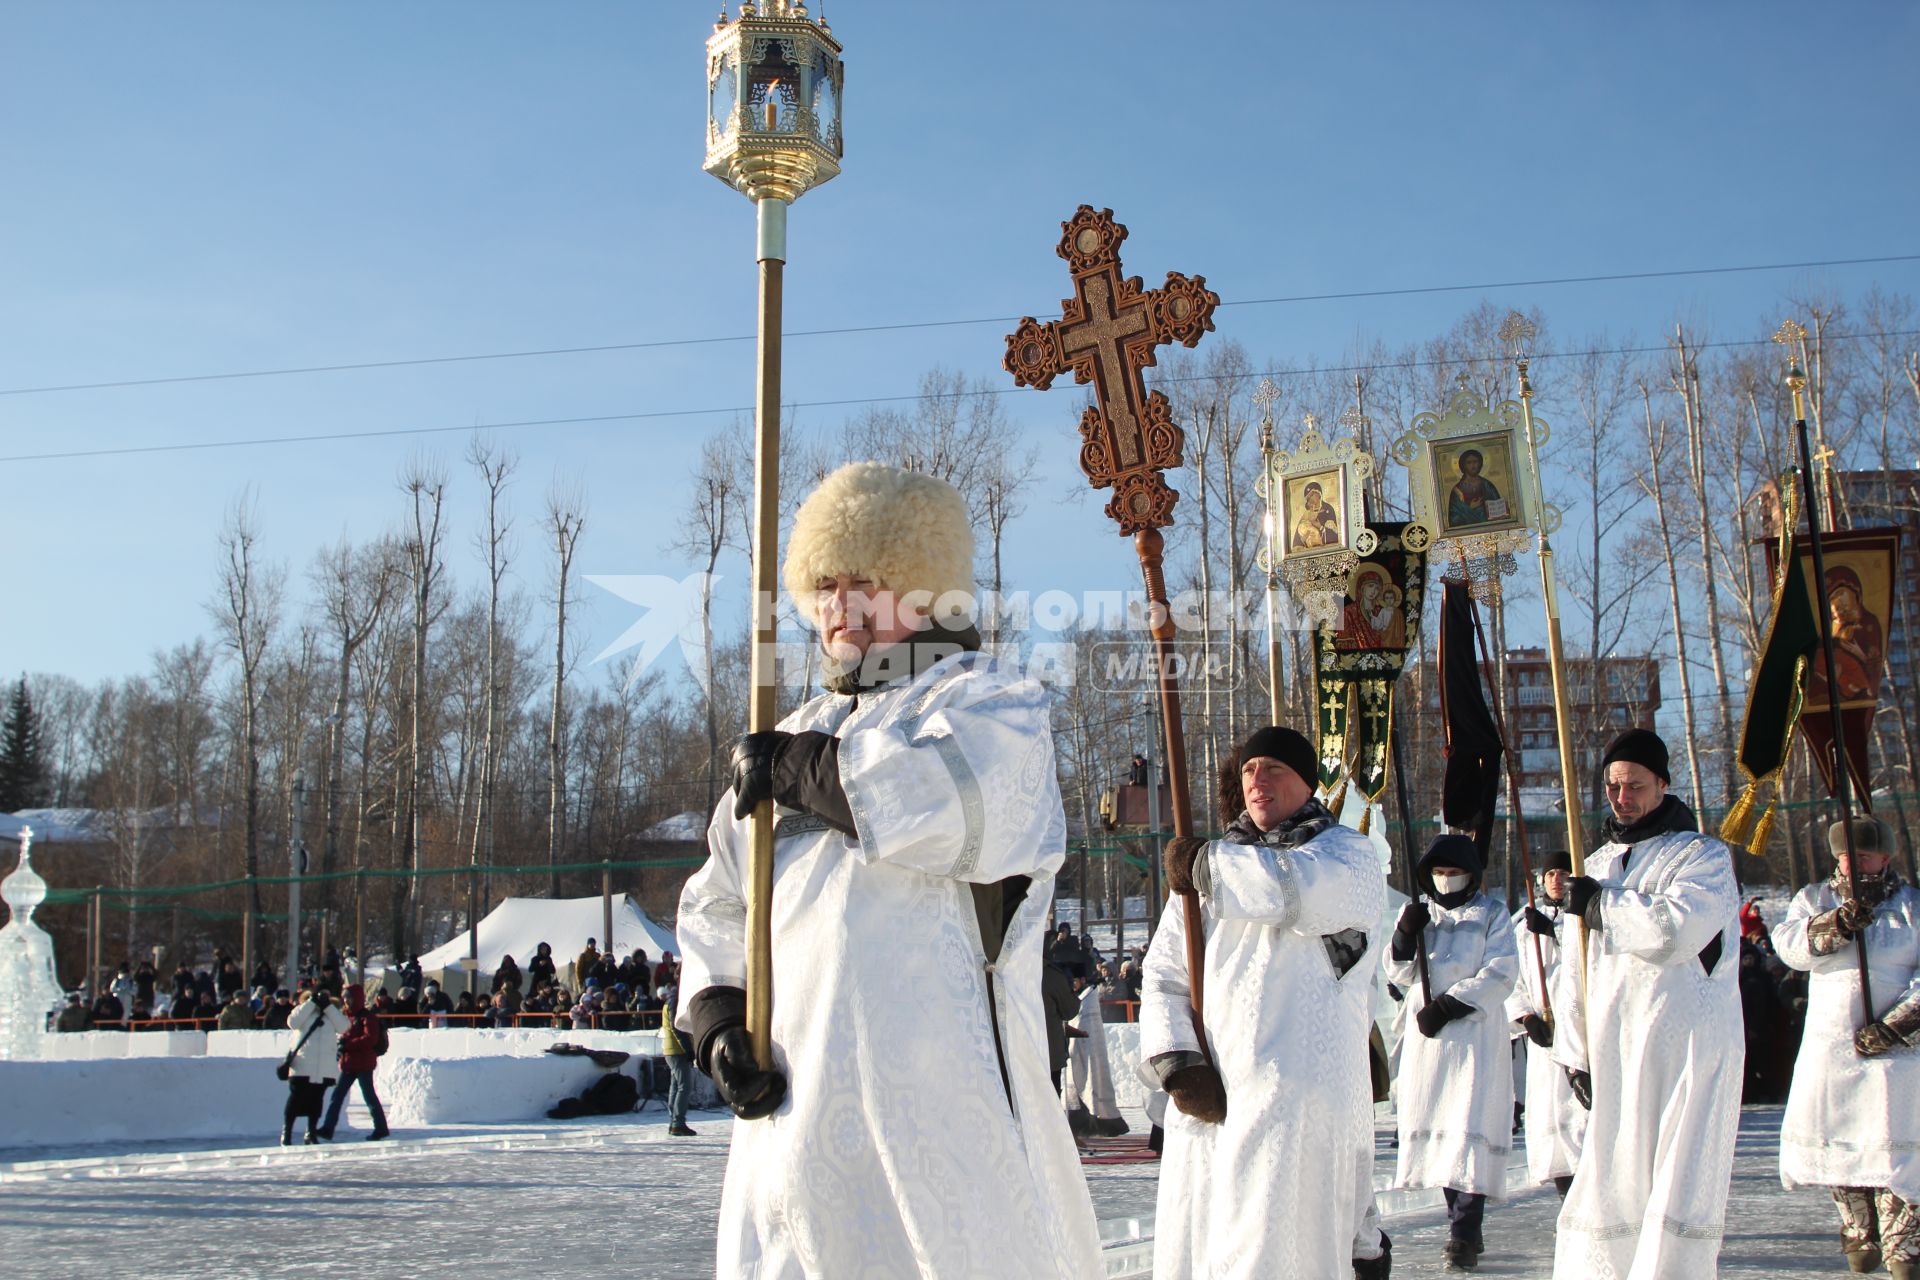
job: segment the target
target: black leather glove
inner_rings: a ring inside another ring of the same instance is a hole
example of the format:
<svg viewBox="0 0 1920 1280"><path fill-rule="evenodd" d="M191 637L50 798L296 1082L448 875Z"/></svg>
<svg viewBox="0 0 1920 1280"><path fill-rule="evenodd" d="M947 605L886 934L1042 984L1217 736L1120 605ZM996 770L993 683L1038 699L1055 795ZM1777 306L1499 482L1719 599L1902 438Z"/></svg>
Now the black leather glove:
<svg viewBox="0 0 1920 1280"><path fill-rule="evenodd" d="M1163 862L1169 890L1177 894L1191 894L1197 892L1193 873L1196 860L1209 843L1204 839L1190 836L1184 837L1176 836L1166 843L1163 853Z"/></svg>
<svg viewBox="0 0 1920 1280"><path fill-rule="evenodd" d="M1223 1083L1216 1069L1210 1064L1203 1062L1174 1072L1165 1080L1165 1087L1172 1101L1181 1112L1207 1123L1220 1124L1226 1116L1227 1101Z"/></svg>
<svg viewBox="0 0 1920 1280"><path fill-rule="evenodd" d="M1419 937L1431 921L1431 914L1425 903L1416 899L1408 903L1403 909L1396 923L1390 943L1390 953L1396 961L1404 962L1412 959L1419 944Z"/></svg>
<svg viewBox="0 0 1920 1280"><path fill-rule="evenodd" d="M746 819L759 803L774 798L774 768L781 749L792 736L784 731L775 730L741 736L734 745L731 760L731 781L735 793L734 816L738 819Z"/></svg>
<svg viewBox="0 0 1920 1280"><path fill-rule="evenodd" d="M1584 1070L1567 1068L1567 1076L1572 1093L1581 1106L1591 1112L1592 1106L1592 1085L1590 1073Z"/></svg>
<svg viewBox="0 0 1920 1280"><path fill-rule="evenodd" d="M1474 1008L1448 993L1438 996L1416 1014L1416 1023L1421 1033L1429 1038L1437 1037L1441 1030L1450 1022L1474 1013Z"/></svg>
<svg viewBox="0 0 1920 1280"><path fill-rule="evenodd" d="M1532 933L1551 938L1556 937L1555 923L1542 912L1530 905L1524 908L1524 922L1527 929Z"/></svg>
<svg viewBox="0 0 1920 1280"><path fill-rule="evenodd" d="M1597 880L1588 876L1575 876L1568 879L1566 885L1568 904L1567 911L1576 916L1583 917L1590 928L1599 928L1601 924L1598 897L1601 887Z"/></svg>
<svg viewBox="0 0 1920 1280"><path fill-rule="evenodd" d="M719 1033L710 1054L711 1075L722 1098L738 1118L745 1120L759 1119L773 1113L786 1098L787 1078L778 1070L761 1070L756 1064L750 1038L744 1026L733 1026Z"/></svg>
<svg viewBox="0 0 1920 1280"><path fill-rule="evenodd" d="M1518 1020L1528 1038L1535 1044L1543 1048L1550 1048L1553 1043L1553 1028L1539 1014L1528 1013Z"/></svg>

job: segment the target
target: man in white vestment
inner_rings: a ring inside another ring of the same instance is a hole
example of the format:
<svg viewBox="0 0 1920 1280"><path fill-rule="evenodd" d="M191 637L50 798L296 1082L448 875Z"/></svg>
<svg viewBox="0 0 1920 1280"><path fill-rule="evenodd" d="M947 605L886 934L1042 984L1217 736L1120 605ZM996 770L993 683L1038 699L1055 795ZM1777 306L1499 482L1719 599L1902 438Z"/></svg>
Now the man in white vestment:
<svg viewBox="0 0 1920 1280"><path fill-rule="evenodd" d="M1109 1137L1127 1134L1129 1127L1118 1109L1101 1006L1101 986L1078 975L1072 980L1079 988L1078 1013L1068 1026L1081 1034L1069 1041L1069 1061L1063 1081L1063 1098L1071 1126L1076 1134Z"/></svg>
<svg viewBox="0 0 1920 1280"><path fill-rule="evenodd" d="M1045 689L983 654L971 621L973 544L962 497L942 480L876 463L854 463L831 474L797 512L782 575L788 593L821 634L830 690L734 748L733 785L708 826L710 858L682 892L677 932L684 953L678 1028L736 1116L720 1208L716 1271L724 1278L1091 1277L1101 1274L1097 1229L1074 1143L1051 1083L1041 1004L1041 938L1065 844ZM747 869L751 808L765 798L775 802L773 1070L758 1070L744 1023Z"/></svg>
<svg viewBox="0 0 1920 1280"><path fill-rule="evenodd" d="M1838 865L1829 880L1800 889L1771 940L1784 963L1810 973L1806 1021L1782 1128L1779 1165L1784 1186L1829 1187L1842 1223L1841 1247L1853 1272L1872 1272L1883 1262L1895 1280L1915 1280L1920 1268L1920 1023L1920 892L1903 883L1891 864L1893 833L1883 821L1859 816L1853 831L1860 895L1853 897L1843 822L1832 825L1827 840ZM1865 937L1870 993L1878 1017L1867 1022L1861 996L1857 939Z"/></svg>
<svg viewBox="0 0 1920 1280"><path fill-rule="evenodd" d="M1570 1001L1560 933L1571 861L1565 851L1556 850L1541 858L1541 907L1527 906L1514 916L1520 955L1519 979L1507 1002L1507 1016L1522 1034L1525 1051L1524 1081L1525 1095L1524 1130L1529 1181L1536 1185L1552 1182L1563 1198L1570 1187L1588 1117L1586 1107L1578 1102L1565 1072L1551 1057L1557 1019L1563 1018Z"/></svg>
<svg viewBox="0 0 1920 1280"><path fill-rule="evenodd" d="M1355 1267L1365 1276L1385 1275L1384 1237L1360 1238L1359 1164L1371 1162L1371 1083L1367 1058L1368 1002L1348 996L1348 984L1368 985L1366 930L1376 928L1385 900L1385 877L1370 840L1337 821L1312 795L1318 753L1301 734L1281 726L1258 729L1236 753L1244 807L1218 842L1177 837L1165 853L1171 898L1147 955L1141 1013L1142 1060L1170 1096L1157 1203L1154 1273L1158 1280L1327 1280ZM1195 1033L1188 969L1183 892L1198 892L1202 911L1206 1047Z"/></svg>
<svg viewBox="0 0 1920 1280"><path fill-rule="evenodd" d="M1398 1148L1394 1185L1399 1188L1441 1188L1448 1209L1449 1237L1442 1255L1450 1268L1473 1269L1484 1249L1483 1222L1486 1203L1504 1201L1513 1130L1513 1076L1506 1003L1514 985L1519 961L1512 924L1504 904L1481 891L1483 860L1474 840L1462 834L1442 834L1418 861L1414 882L1420 895L1403 907L1382 963L1388 980L1407 991L1408 1016L1403 1033L1397 1086Z"/></svg>
<svg viewBox="0 0 1920 1280"><path fill-rule="evenodd" d="M1716 1272L1735 1148L1744 1065L1744 1037L1738 988L1739 904L1731 853L1723 841L1698 832L1692 811L1669 793L1667 746L1649 729L1630 729L1614 740L1602 759L1609 810L1604 841L1568 885L1568 917L1561 927L1570 965L1580 965L1578 920L1586 926L1585 1015L1576 997L1557 1025L1554 1052L1592 1108L1584 1144L1558 1223L1554 1280L1709 1280Z"/></svg>

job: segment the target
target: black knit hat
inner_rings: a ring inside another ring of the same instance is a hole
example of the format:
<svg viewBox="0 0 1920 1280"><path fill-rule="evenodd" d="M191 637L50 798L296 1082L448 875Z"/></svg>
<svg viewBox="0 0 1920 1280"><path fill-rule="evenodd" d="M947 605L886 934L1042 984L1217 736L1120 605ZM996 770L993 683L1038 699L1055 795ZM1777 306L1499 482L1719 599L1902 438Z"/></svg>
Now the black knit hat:
<svg viewBox="0 0 1920 1280"><path fill-rule="evenodd" d="M1572 867L1570 855L1565 850L1554 850L1546 853L1539 859L1536 865L1539 872L1561 871L1571 873Z"/></svg>
<svg viewBox="0 0 1920 1280"><path fill-rule="evenodd" d="M1666 783L1671 783L1668 750L1663 740L1650 729L1633 728L1627 730L1614 739L1605 752L1600 765L1603 771L1614 762L1627 762L1643 766Z"/></svg>
<svg viewBox="0 0 1920 1280"><path fill-rule="evenodd" d="M1316 786L1318 775L1318 752L1305 736L1290 728L1269 725L1255 730L1240 748L1238 758L1242 767L1256 757L1272 758L1287 766L1310 788Z"/></svg>

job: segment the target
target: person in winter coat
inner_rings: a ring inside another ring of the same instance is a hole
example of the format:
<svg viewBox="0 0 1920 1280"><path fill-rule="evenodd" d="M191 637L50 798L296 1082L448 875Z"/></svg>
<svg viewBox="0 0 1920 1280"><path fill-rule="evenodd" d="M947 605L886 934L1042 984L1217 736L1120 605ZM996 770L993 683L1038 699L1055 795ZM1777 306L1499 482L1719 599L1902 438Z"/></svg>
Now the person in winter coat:
<svg viewBox="0 0 1920 1280"><path fill-rule="evenodd" d="M347 1029L340 1035L338 1059L340 1074L318 1135L329 1142L333 1139L340 1115L352 1087L357 1083L370 1113L374 1127L367 1140L374 1141L385 1139L389 1133L384 1107L376 1091L373 1079L379 1056L387 1049L387 1034L378 1014L366 1006L363 989L355 987L347 989Z"/></svg>
<svg viewBox="0 0 1920 1280"><path fill-rule="evenodd" d="M782 574L789 594L819 633L826 691L734 746L730 788L708 823L709 859L683 888L676 931L683 953L676 1026L736 1116L718 1217L717 1276L785 1280L808 1276L1083 1278L1102 1274L1098 1230L1067 1120L1049 1084L1039 944L1066 844L1046 689L1013 665L986 653L971 621L973 541L964 498L944 480L876 462L855 462L830 474L796 512ZM746 893L754 811L765 803L775 816L771 937L779 973L764 1067L746 1025Z"/></svg>
<svg viewBox="0 0 1920 1280"><path fill-rule="evenodd" d="M1227 829L1219 841L1177 836L1164 851L1171 898L1146 955L1140 1016L1141 1057L1173 1106L1148 1115L1164 1128L1153 1273L1165 1280L1328 1280L1350 1273L1384 1277L1388 1244L1370 1213L1372 1142L1368 1036L1372 973L1364 963L1385 904L1386 880L1370 840L1338 822L1314 794L1318 752L1302 733L1281 726L1264 726L1240 745L1219 780ZM1197 893L1203 930L1204 1052L1194 1025L1185 902Z"/></svg>
<svg viewBox="0 0 1920 1280"><path fill-rule="evenodd" d="M338 1077L339 1036L348 1029L349 1022L324 990L302 993L303 998L289 1017L288 1026L294 1052L288 1076L289 1094L285 1107L281 1145L291 1145L294 1121L303 1115L307 1121L305 1143L312 1144L319 1142L317 1129L328 1086Z"/></svg>
<svg viewBox="0 0 1920 1280"><path fill-rule="evenodd" d="M217 1021L217 1029L222 1031L235 1030L251 1030L254 1026L254 1018L246 996L242 993L236 992L221 1011Z"/></svg>
<svg viewBox="0 0 1920 1280"><path fill-rule="evenodd" d="M494 973L491 985L491 991L497 993L510 982L518 985L522 980L522 972L510 954L504 956L500 965Z"/></svg>
<svg viewBox="0 0 1920 1280"><path fill-rule="evenodd" d="M1420 895L1401 910L1384 962L1386 979L1408 992L1406 1026L1401 1040L1398 1082L1399 1144L1395 1188L1443 1187L1450 1227L1444 1258L1450 1268L1472 1269L1484 1250L1483 1221L1486 1202L1504 1200L1513 1129L1513 1083L1506 1002L1517 980L1519 956L1512 922L1503 903L1480 891L1483 872L1481 853L1471 837L1448 833L1437 838L1416 865L1415 883ZM1427 982L1420 981L1423 951Z"/></svg>
<svg viewBox="0 0 1920 1280"><path fill-rule="evenodd" d="M1568 883L1567 962L1581 965L1580 929L1586 933L1584 979L1573 982L1574 1007L1557 1024L1553 1052L1591 1102L1589 1125L1572 1184L1557 1223L1555 1280L1618 1276L1626 1280L1710 1280L1716 1270L1735 1151L1745 1051L1737 985L1738 895L1731 852L1722 840L1700 833L1691 811L1669 792L1666 744L1648 729L1630 729L1615 739L1602 758L1609 817L1605 841Z"/></svg>
<svg viewBox="0 0 1920 1280"><path fill-rule="evenodd" d="M576 988L584 988L589 978L593 976L601 957L596 945L596 939L590 937L574 963L574 981Z"/></svg>
<svg viewBox="0 0 1920 1280"><path fill-rule="evenodd" d="M54 1028L55 1032L83 1032L90 1029L91 1023L90 1015L82 996L77 992L68 994L66 1003L57 1015Z"/></svg>
<svg viewBox="0 0 1920 1280"><path fill-rule="evenodd" d="M1920 1116L1920 935L1920 894L1892 868L1893 832L1879 819L1855 818L1853 838L1861 896L1852 896L1844 823L1832 824L1827 841L1839 865L1827 881L1802 888L1771 937L1777 954L1791 967L1811 973L1806 1024L1780 1135L1780 1169L1783 1185L1828 1187L1841 1216L1841 1247L1853 1272L1873 1272L1882 1261L1895 1280L1920 1277ZM1858 957L1858 938L1866 941L1869 988L1877 1017L1869 1023L1862 1002Z"/></svg>
<svg viewBox="0 0 1920 1280"><path fill-rule="evenodd" d="M556 977L556 966L549 943L542 941L537 945L536 954L527 966L526 985L528 991L538 990L542 982L553 983Z"/></svg>
<svg viewBox="0 0 1920 1280"><path fill-rule="evenodd" d="M293 1007L290 992L283 987L275 992L273 999L268 1005L262 1020L261 1027L266 1030L286 1030Z"/></svg>
<svg viewBox="0 0 1920 1280"><path fill-rule="evenodd" d="M669 1136L698 1136L686 1123L692 1063L686 1045L674 1026L673 1018L677 999L677 988L670 984L662 990L663 1010L661 1022L662 1048L670 1074L667 1104L669 1116Z"/></svg>

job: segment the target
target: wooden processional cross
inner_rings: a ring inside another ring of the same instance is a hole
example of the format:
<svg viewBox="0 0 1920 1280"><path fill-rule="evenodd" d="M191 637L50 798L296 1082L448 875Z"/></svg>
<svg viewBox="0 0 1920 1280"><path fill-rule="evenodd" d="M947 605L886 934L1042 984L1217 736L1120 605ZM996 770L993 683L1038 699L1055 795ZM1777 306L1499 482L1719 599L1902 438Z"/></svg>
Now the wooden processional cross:
<svg viewBox="0 0 1920 1280"><path fill-rule="evenodd" d="M1205 278L1170 272L1163 287L1144 291L1139 277L1122 277L1118 249L1129 233L1108 211L1082 205L1064 228L1056 253L1070 264L1074 295L1063 301L1061 319L1043 324L1028 316L1008 338L1004 366L1018 384L1046 390L1056 376L1071 370L1076 384L1093 384L1096 403L1082 415L1080 463L1092 486L1114 490L1105 512L1118 523L1121 535L1132 534L1145 582L1150 628L1155 644L1166 739L1166 759L1175 836L1191 836L1193 828L1185 765L1184 735L1172 658L1175 632L1164 583L1162 527L1171 524L1176 495L1161 472L1181 465L1184 439L1163 393L1146 391L1143 370L1156 364L1156 348L1176 341L1191 349L1213 327L1212 314L1220 299L1205 288ZM1202 1020L1204 936L1197 895L1183 894L1187 954L1194 1025L1203 1052L1211 1058Z"/></svg>

